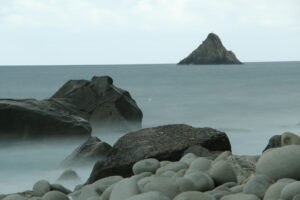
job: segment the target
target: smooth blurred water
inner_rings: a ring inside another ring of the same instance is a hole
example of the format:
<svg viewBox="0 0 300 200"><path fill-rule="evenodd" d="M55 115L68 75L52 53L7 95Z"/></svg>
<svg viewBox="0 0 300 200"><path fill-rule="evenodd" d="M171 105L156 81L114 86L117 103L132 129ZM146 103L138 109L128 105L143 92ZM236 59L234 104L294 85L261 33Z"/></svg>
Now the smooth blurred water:
<svg viewBox="0 0 300 200"><path fill-rule="evenodd" d="M157 65L118 65L96 66L0 66L0 98L34 98L41 99L48 98L66 82L71 79L90 79L94 76L108 75L112 77L116 86L129 91L143 112L143 127L147 127L175 123L184 123L199 127L211 127L225 131L228 135L232 144L233 154L259 154L266 145L270 136L287 131L299 133L300 129L300 73L300 62L267 62L265 63L247 63L243 65L214 65L192 66L178 66L173 64ZM26 144L0 147L0 193L14 192L32 188L33 183L43 177L53 182L62 171L56 168L59 162L73 150L79 143L61 143L52 144ZM121 135L97 135L103 140L113 144ZM80 170L83 181L86 179L91 169ZM16 186L12 184L20 181Z"/></svg>

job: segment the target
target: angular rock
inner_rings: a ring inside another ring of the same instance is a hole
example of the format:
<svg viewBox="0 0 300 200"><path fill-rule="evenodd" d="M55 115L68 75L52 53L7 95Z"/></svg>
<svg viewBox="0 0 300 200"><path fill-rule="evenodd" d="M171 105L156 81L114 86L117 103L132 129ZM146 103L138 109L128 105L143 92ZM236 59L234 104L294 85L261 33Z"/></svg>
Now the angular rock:
<svg viewBox="0 0 300 200"><path fill-rule="evenodd" d="M264 153L258 161L256 165L256 173L265 175L269 177L275 181L282 178L287 178L300 179L300 170L299 172L300 164L300 146L298 145L289 145L287 146L281 147Z"/></svg>
<svg viewBox="0 0 300 200"><path fill-rule="evenodd" d="M94 130L99 131L105 130L114 131L121 131L135 130L141 128L142 113L137 105L128 92L114 86L112 78L106 76L101 77L93 77L91 81L85 80L73 80L69 81L63 86L49 99L42 100L28 99L0 99L0 139L10 140L21 139L38 139L64 137L68 138L73 137L86 138L91 135L91 123Z"/></svg>
<svg viewBox="0 0 300 200"><path fill-rule="evenodd" d="M0 99L0 140L41 139L63 137L70 137L87 138L91 132L91 127L88 121L80 116L75 106L66 102L54 99L42 100L40 101L33 99L16 100L12 99Z"/></svg>
<svg viewBox="0 0 300 200"><path fill-rule="evenodd" d="M66 168L67 167L72 167L88 165L94 164L97 161L102 161L106 160L108 153L111 151L112 147L108 144L106 142L102 142L101 140L96 137L90 137L82 144L78 147L68 156L61 162L60 167Z"/></svg>
<svg viewBox="0 0 300 200"><path fill-rule="evenodd" d="M197 65L198 64L242 64L236 57L232 51L228 51L223 45L220 39L216 34L212 33L210 33L207 37L205 41L187 57L179 62L178 64L180 65L193 64Z"/></svg>
<svg viewBox="0 0 300 200"><path fill-rule="evenodd" d="M87 183L91 183L103 177L114 175L120 175L124 177L132 176L132 165L138 161L149 158L154 158L160 160L165 160L176 161L180 159L184 151L189 147L195 145L200 145L210 150L217 151L222 151L231 150L231 146L228 138L225 133L209 128L194 128L187 125L178 124L174 125L169 125L143 129L138 131L129 133L119 139L108 156L108 158L105 163L96 164L87 182Z"/></svg>
<svg viewBox="0 0 300 200"><path fill-rule="evenodd" d="M263 151L264 153L267 149L281 147L281 135L275 135L273 136L269 139L269 143L268 144Z"/></svg>
<svg viewBox="0 0 300 200"><path fill-rule="evenodd" d="M106 76L98 77L94 76L91 81L83 80L70 80L59 89L50 99L59 99L70 103L74 105L81 111L83 116L92 124L93 129L102 130L122 131L135 130L141 128L141 123L143 115L142 112L137 105L135 101L131 96L128 91L123 90L114 86L112 77Z"/></svg>

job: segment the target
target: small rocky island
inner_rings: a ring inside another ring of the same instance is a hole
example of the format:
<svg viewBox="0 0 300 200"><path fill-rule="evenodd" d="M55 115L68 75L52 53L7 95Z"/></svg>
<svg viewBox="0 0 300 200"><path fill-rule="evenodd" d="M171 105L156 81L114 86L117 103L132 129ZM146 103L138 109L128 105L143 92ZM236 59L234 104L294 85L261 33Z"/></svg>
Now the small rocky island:
<svg viewBox="0 0 300 200"><path fill-rule="evenodd" d="M187 65L192 64L196 65L203 64L243 64L236 57L234 53L232 51L228 51L223 45L220 39L216 34L212 33L210 33L204 42L187 57L182 60L177 64L182 65Z"/></svg>

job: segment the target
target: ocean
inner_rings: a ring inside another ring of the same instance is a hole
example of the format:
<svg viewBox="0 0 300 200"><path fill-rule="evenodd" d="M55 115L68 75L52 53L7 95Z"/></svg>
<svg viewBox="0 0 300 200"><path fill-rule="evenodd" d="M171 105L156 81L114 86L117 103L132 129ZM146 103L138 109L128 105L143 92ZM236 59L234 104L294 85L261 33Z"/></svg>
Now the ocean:
<svg viewBox="0 0 300 200"><path fill-rule="evenodd" d="M132 65L44 66L0 66L0 98L29 98L44 99L49 97L53 94L66 82L71 79L90 79L94 76L110 75L113 79L115 86L129 91L143 112L143 128L167 124L182 123L198 127L211 127L226 132L230 139L234 154L247 155L260 154L267 144L270 137L274 135L289 131L299 134L300 130L300 62L262 62L258 63L246 63L242 65L219 65L179 66L174 64ZM30 189L37 180L44 179L54 182L64 170L58 168L59 163L81 143L66 141L46 142L36 142L16 143L12 145L0 145L0 194L18 192ZM92 132L102 140L112 144L122 135L118 134L102 134ZM82 168L76 170L81 178L81 183L85 182L93 166ZM65 185L72 190L76 183Z"/></svg>

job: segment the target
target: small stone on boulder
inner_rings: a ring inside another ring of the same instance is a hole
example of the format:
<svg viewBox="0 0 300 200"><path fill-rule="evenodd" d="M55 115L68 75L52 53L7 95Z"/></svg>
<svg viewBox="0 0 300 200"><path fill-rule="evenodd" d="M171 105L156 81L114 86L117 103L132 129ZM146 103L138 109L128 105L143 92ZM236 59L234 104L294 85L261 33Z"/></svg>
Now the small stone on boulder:
<svg viewBox="0 0 300 200"><path fill-rule="evenodd" d="M44 180L39 180L41 181L36 182L33 187L33 195L36 196L40 196L40 197L44 195L45 194L50 191L51 187L48 181Z"/></svg>
<svg viewBox="0 0 300 200"><path fill-rule="evenodd" d="M133 165L133 169L132 169L134 174L136 175L144 172L148 172L155 173L158 168L160 167L160 163L157 159L151 158L147 159L145 159L137 162Z"/></svg>

